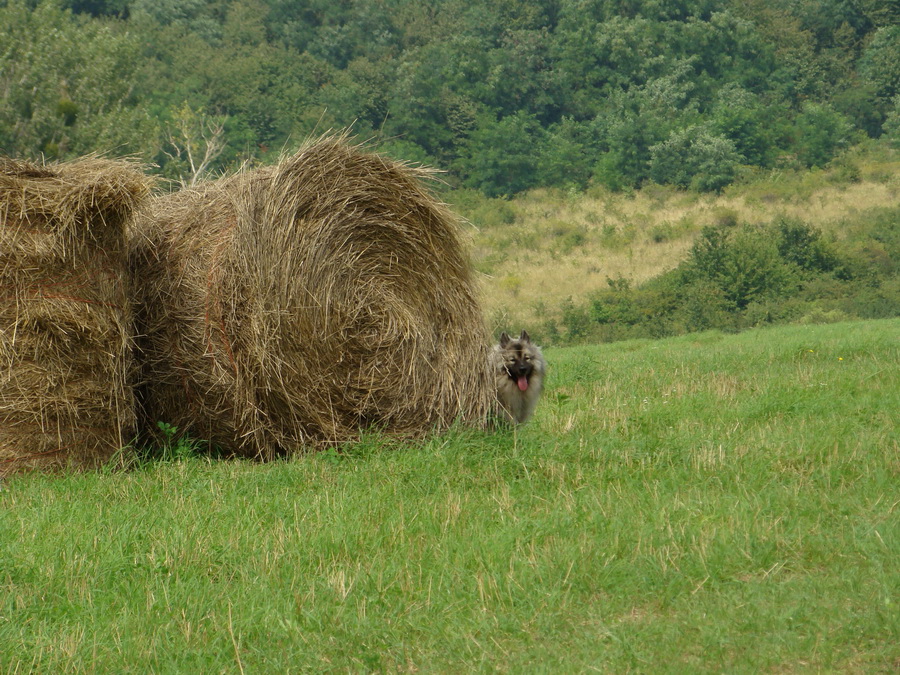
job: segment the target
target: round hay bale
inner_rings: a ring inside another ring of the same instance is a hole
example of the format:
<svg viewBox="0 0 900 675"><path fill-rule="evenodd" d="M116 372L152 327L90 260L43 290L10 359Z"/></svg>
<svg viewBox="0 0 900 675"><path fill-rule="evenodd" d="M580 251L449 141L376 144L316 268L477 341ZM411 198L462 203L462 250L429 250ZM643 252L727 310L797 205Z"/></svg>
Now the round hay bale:
<svg viewBox="0 0 900 675"><path fill-rule="evenodd" d="M135 429L133 394L127 380L131 356L131 319L127 290L126 224L138 202L149 193L148 181L138 167L132 163L91 157L68 163L44 166L0 157L0 474L35 468L94 468L107 462L132 439Z"/></svg>
<svg viewBox="0 0 900 675"><path fill-rule="evenodd" d="M375 427L399 436L417 436L460 420L476 424L484 419L492 403L485 328L470 265L461 241L458 220L424 188L422 180L429 172L399 164L349 144L343 135L315 141L275 166L250 171L154 200L139 220L133 239L133 274L142 291L136 312L144 383L140 390L147 427L163 422L232 454L267 458L357 438L361 429Z"/></svg>

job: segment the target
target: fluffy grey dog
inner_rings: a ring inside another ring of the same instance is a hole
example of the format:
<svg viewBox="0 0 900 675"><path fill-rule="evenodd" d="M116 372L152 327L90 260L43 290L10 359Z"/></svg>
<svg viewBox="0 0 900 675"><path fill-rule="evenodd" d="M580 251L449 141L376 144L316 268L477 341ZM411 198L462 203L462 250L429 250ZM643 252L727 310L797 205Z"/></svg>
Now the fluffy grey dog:
<svg viewBox="0 0 900 675"><path fill-rule="evenodd" d="M498 406L498 417L507 423L520 424L528 420L534 411L541 393L547 365L539 347L532 343L527 332L523 330L518 339L512 339L505 331L501 334L499 342L493 349L492 356L496 379Z"/></svg>

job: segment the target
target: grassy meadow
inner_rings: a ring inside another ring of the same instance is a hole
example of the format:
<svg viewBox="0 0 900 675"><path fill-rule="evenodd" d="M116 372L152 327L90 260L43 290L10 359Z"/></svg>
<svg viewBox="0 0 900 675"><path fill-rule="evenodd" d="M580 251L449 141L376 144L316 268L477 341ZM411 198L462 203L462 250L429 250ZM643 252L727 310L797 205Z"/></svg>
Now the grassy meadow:
<svg viewBox="0 0 900 675"><path fill-rule="evenodd" d="M189 457L145 463L129 471L60 476L26 475L5 480L0 502L0 673L338 672L896 672L900 667L900 339L900 319L754 330L731 336L713 332L667 339L546 350L552 373L536 419L518 431L484 432L461 430L407 445L372 436L354 447L268 464Z"/></svg>

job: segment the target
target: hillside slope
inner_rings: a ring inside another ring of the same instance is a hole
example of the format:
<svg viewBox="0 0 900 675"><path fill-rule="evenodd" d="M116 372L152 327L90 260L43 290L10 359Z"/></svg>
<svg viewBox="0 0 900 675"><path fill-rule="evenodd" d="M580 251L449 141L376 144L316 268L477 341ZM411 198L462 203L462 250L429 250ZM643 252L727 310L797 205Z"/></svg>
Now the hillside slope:
<svg viewBox="0 0 900 675"><path fill-rule="evenodd" d="M765 226L787 218L807 224L840 247L858 234L864 239L866 227L875 214L900 207L900 155L884 146L864 152L850 154L824 171L803 172L785 171L750 177L717 195L680 191L652 184L635 192L615 193L596 187L583 192L536 190L510 200L485 200L463 192L449 197L476 228L473 236L476 265L483 274L484 302L492 329L538 327L549 319L560 320L562 304L569 299L576 305L587 302L595 293L609 288L608 280L624 279L634 287L680 265L705 226L732 228L742 224Z"/></svg>

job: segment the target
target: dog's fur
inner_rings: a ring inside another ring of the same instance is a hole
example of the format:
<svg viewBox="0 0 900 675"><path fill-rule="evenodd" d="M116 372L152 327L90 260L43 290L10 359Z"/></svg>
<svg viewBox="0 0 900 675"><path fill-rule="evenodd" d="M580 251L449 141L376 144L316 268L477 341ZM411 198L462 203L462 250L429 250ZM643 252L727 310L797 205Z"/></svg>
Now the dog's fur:
<svg viewBox="0 0 900 675"><path fill-rule="evenodd" d="M547 364L539 348L532 343L527 332L523 330L518 339L513 339L505 332L501 334L499 342L492 351L492 357L495 373L498 405L497 416L501 421L511 424L521 424L528 420L534 411L541 393Z"/></svg>

